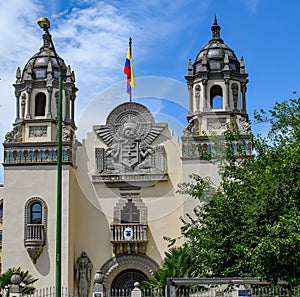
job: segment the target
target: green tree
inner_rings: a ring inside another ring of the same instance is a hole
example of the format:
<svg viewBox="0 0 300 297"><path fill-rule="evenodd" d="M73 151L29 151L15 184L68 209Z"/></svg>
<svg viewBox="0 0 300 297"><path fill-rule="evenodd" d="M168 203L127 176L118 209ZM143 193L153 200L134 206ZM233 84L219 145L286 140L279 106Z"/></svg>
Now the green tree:
<svg viewBox="0 0 300 297"><path fill-rule="evenodd" d="M266 139L261 136L252 137L254 155L250 156L245 155L242 150L243 144L238 132L232 126L225 134L225 142L239 141L238 151L234 150L232 145L227 145L225 162L220 163L221 183L216 189L210 201L201 204L195 210L195 216L188 221L184 221L182 232L187 239L187 244L190 252L194 257L198 274L205 276L257 276L276 283L280 278L291 284L298 284L300 279L300 255L298 251L300 231L299 225L300 193L300 99L291 99L277 104L267 113L263 111L254 115L259 122L266 121L270 122L270 131ZM212 193L211 186L207 179L192 175L193 182L180 185L180 191L202 201L207 200L205 194L203 199L202 194L206 192Z"/></svg>
<svg viewBox="0 0 300 297"><path fill-rule="evenodd" d="M21 277L21 282L20 284L23 288L23 294L31 294L35 291L35 287L32 285L39 279L34 278L29 272L30 271L22 271L20 267L16 268L10 268L6 271L4 273L0 274L0 288L2 292L6 292L8 297L8 290L7 292L8 287L12 284L11 282L11 278L13 274L19 274Z"/></svg>
<svg viewBox="0 0 300 297"><path fill-rule="evenodd" d="M300 99L291 99L275 104L273 109L268 112L261 111L255 114L255 118L259 122L267 121L270 125L270 131L267 137L258 136L252 138L253 150L253 156L248 156L243 151L243 140L232 124L224 135L226 144L225 159L221 161L222 154L212 155L212 160L218 161L220 166L221 184L213 190L211 182L207 179L193 174L191 182L181 184L179 188L182 193L189 194L201 202L189 220L183 222L182 233L187 239L187 247L194 260L194 268L198 275L205 276L249 276L263 278L275 283L280 279L286 280L290 284L300 284L300 254L298 250L300 231L299 225L300 193ZM231 145L233 141L238 143L235 150Z"/></svg>
<svg viewBox="0 0 300 297"><path fill-rule="evenodd" d="M184 245L180 247L173 247L165 253L165 257L162 263L162 267L153 274L148 280L143 283L143 288L148 288L154 290L163 290L166 284L166 277L190 277L195 276L192 263L193 263L193 259L188 251L186 246Z"/></svg>

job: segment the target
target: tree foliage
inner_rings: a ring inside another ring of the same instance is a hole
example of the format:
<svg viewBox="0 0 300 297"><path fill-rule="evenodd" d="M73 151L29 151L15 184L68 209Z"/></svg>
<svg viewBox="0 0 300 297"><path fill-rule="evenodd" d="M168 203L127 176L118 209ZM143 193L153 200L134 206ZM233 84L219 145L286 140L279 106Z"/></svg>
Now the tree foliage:
<svg viewBox="0 0 300 297"><path fill-rule="evenodd" d="M193 259L187 248L188 247L184 245L180 247L173 247L165 253L165 258L160 269L154 272L154 273L148 280L143 283L143 288L156 289L163 289L166 284L166 277L190 277L194 276L194 272L192 263Z"/></svg>
<svg viewBox="0 0 300 297"><path fill-rule="evenodd" d="M280 279L292 284L300 284L300 169L300 99L291 99L275 104L273 110L256 112L255 119L259 122L267 121L270 125L270 131L266 137L252 135L253 154L249 156L243 152L243 141L234 125L230 126L224 135L226 146L225 152L212 157L220 166L221 184L214 188L208 177L204 178L194 174L191 175L191 182L184 183L179 186L179 191L199 200L199 205L183 224L182 233L186 240L185 250L192 258L192 269L197 276L247 276L263 278L275 284ZM227 156L222 161L219 156ZM191 269L190 265L185 268Z"/></svg>

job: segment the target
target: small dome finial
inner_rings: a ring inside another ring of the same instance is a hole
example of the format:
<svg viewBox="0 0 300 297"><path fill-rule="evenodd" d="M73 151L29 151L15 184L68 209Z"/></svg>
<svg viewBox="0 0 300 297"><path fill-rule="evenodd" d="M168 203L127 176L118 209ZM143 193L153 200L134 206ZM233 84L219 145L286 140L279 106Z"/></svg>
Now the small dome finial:
<svg viewBox="0 0 300 297"><path fill-rule="evenodd" d="M214 21L213 25L218 25L216 14L214 14Z"/></svg>
<svg viewBox="0 0 300 297"><path fill-rule="evenodd" d="M219 25L218 24L216 15L214 15L214 22L212 26L211 27L212 35L212 39L220 39L220 31L221 29Z"/></svg>

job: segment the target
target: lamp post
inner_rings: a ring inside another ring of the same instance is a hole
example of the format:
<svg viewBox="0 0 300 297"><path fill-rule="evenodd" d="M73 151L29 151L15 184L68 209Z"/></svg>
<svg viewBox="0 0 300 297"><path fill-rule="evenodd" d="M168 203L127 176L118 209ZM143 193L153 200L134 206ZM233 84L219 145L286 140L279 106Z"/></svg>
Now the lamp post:
<svg viewBox="0 0 300 297"><path fill-rule="evenodd" d="M62 180L62 90L63 70L54 46L51 35L49 32L50 24L49 19L42 17L38 19L38 24L45 32L49 38L52 49L55 56L56 61L59 67L59 85L58 108L58 140L57 151L58 149L57 158L57 186L56 209L56 285L56 297L61 297L61 216L62 192L61 188Z"/></svg>

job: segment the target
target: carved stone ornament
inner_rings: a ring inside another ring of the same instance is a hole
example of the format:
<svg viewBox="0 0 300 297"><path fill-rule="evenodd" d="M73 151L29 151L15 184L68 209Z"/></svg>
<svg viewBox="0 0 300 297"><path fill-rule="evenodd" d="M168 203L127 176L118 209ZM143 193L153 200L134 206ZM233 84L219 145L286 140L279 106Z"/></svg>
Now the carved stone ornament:
<svg viewBox="0 0 300 297"><path fill-rule="evenodd" d="M188 124L183 130L183 135L186 136L192 136L199 135L199 121L197 117L195 116L189 120Z"/></svg>
<svg viewBox="0 0 300 297"><path fill-rule="evenodd" d="M236 121L238 128L239 129L241 134L244 134L249 135L251 132L251 127L249 122L247 122L246 118L242 117L241 115L237 115L236 117Z"/></svg>
<svg viewBox="0 0 300 297"><path fill-rule="evenodd" d="M21 142L22 138L22 126L20 125L16 125L12 130L12 131L6 133L5 137L5 141L3 142L8 143Z"/></svg>
<svg viewBox="0 0 300 297"><path fill-rule="evenodd" d="M38 261L37 260L41 254L43 250L43 245L35 244L37 245L34 244L26 246L27 251L34 264Z"/></svg>
<svg viewBox="0 0 300 297"><path fill-rule="evenodd" d="M127 102L116 107L109 115L107 119L106 125L94 127L95 132L109 146L105 149L102 148L96 149L96 156L97 172L103 174L161 173L165 171L165 152L163 146L158 145L154 146L151 144L165 128L167 124L159 123L155 123L152 115L146 107L140 104L133 102Z"/></svg>
<svg viewBox="0 0 300 297"><path fill-rule="evenodd" d="M83 250L80 256L77 260L75 266L75 275L77 283L78 289L78 296L81 297L87 297L89 293L89 289L91 280L91 271L93 266L89 258L86 253Z"/></svg>
<svg viewBox="0 0 300 297"><path fill-rule="evenodd" d="M68 128L64 123L62 126L62 141L71 141L72 139L72 135L70 129L71 128Z"/></svg>
<svg viewBox="0 0 300 297"><path fill-rule="evenodd" d="M207 130L215 130L226 129L226 118L208 118L207 121Z"/></svg>
<svg viewBox="0 0 300 297"><path fill-rule="evenodd" d="M47 126L30 126L29 129L29 137L47 137Z"/></svg>

